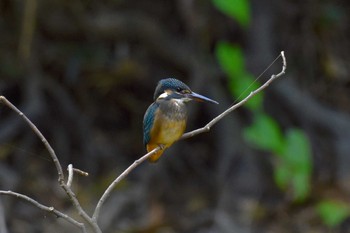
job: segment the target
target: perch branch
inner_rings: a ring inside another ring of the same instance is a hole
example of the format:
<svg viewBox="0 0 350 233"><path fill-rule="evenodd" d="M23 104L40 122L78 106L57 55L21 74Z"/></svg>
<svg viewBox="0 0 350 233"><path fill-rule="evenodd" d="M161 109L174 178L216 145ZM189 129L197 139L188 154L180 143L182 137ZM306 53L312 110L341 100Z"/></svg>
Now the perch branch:
<svg viewBox="0 0 350 233"><path fill-rule="evenodd" d="M280 73L272 75L264 84L254 91L253 91L245 98L238 103L229 108L222 113L216 117L205 126L201 128L184 134L180 139L186 139L202 133L207 132L211 129L212 126L218 122L224 117L245 103L251 98L266 88L276 79L285 74L285 71L287 67L286 57L285 59L284 51L281 51L282 63L282 70ZM103 204L110 195L110 194L117 184L124 178L134 169L140 164L153 154L162 149L158 147L146 154L136 161L131 165L120 175L114 180L106 190L98 202L93 215L92 219L97 222L99 216L100 210Z"/></svg>
<svg viewBox="0 0 350 233"><path fill-rule="evenodd" d="M0 195L7 195L16 197L26 201L40 209L44 211L46 211L64 219L68 222L80 228L83 233L87 233L86 229L83 223L77 221L65 214L57 210L53 207L49 207L42 204L41 204L35 200L25 195L18 193L10 191L0 191Z"/></svg>
<svg viewBox="0 0 350 233"><path fill-rule="evenodd" d="M110 195L112 191L121 180L125 178L128 174L140 164L150 157L152 155L161 149L162 148L158 147L156 148L144 155L140 158L134 161L134 163L132 164L113 181L105 191L104 193L99 200L94 212L92 219L97 222L97 220L99 216L100 210L102 206L105 201Z"/></svg>
<svg viewBox="0 0 350 233"><path fill-rule="evenodd" d="M277 74L273 74L264 84L254 91L253 91L245 98L236 104L232 106L216 117L206 125L203 127L184 134L182 135L181 139L186 139L202 133L210 131L211 127L221 120L224 117L245 103L251 98L266 88L276 79L285 74L285 71L287 67L286 57L285 59L284 51L281 51L282 63L282 68L281 72Z"/></svg>

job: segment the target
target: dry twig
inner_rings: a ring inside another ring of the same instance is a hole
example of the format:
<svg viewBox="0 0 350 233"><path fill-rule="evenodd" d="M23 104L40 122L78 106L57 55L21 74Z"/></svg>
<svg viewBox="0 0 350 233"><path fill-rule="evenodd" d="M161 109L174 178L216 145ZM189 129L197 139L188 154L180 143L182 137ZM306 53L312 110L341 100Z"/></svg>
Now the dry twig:
<svg viewBox="0 0 350 233"><path fill-rule="evenodd" d="M251 98L261 91L266 88L276 79L285 74L285 71L287 67L286 57L285 59L284 51L281 51L282 62L282 68L281 72L276 75L274 73L264 84L254 91L253 91L245 98L236 104L235 104L216 117L203 127L184 134L182 135L181 139L186 139L202 133L210 131L211 127L221 120L224 117L245 103Z"/></svg>
<svg viewBox="0 0 350 233"><path fill-rule="evenodd" d="M104 193L98 202L97 206L96 207L92 218L93 218L96 222L99 216L100 210L102 206L105 201L110 195L112 191L119 182L123 179L134 169L140 164L150 157L152 155L161 149L160 147L157 147L137 160L135 160L133 164L129 166L126 170L113 181L105 191Z"/></svg>
<svg viewBox="0 0 350 233"><path fill-rule="evenodd" d="M87 232L84 224L75 220L71 217L57 210L53 207L49 207L42 204L41 204L35 200L25 195L11 191L1 191L0 189L0 195L8 195L13 196L17 198L19 198L28 202L36 207L40 209L54 214L58 217L60 217L64 219L68 222L76 226L81 229L82 232L85 233Z"/></svg>
<svg viewBox="0 0 350 233"><path fill-rule="evenodd" d="M74 168L72 164L69 164L67 168L68 174L67 186L70 188L72 184L74 175L74 173L76 173L82 176L86 176L90 175L86 172L76 168Z"/></svg>
<svg viewBox="0 0 350 233"><path fill-rule="evenodd" d="M58 180L59 184L63 189L66 193L73 205L76 209L78 213L92 228L96 233L102 233L96 221L95 221L84 211L74 193L69 186L65 183L64 179L65 179L63 172L62 167L53 149L46 139L43 135L33 123L15 106L3 96L0 96L0 103L4 104L24 119L24 120L30 127L33 131L39 138L41 140L48 151L55 165L58 175ZM27 196L21 194L20 198ZM7 193L2 193L5 194Z"/></svg>

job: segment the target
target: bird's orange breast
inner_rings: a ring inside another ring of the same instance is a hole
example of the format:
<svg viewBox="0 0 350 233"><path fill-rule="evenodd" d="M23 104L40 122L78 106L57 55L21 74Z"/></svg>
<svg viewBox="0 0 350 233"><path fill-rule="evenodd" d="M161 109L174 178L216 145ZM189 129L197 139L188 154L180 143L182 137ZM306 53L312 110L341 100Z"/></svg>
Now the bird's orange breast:
<svg viewBox="0 0 350 233"><path fill-rule="evenodd" d="M182 136L185 130L186 126L186 119L182 120L174 120L167 117L161 114L156 114L155 120L152 128L150 132L151 135L149 143L147 145L147 150L148 152L160 145L165 149L169 147ZM153 162L157 161L162 154L163 150L160 150L155 154L150 157L150 161Z"/></svg>

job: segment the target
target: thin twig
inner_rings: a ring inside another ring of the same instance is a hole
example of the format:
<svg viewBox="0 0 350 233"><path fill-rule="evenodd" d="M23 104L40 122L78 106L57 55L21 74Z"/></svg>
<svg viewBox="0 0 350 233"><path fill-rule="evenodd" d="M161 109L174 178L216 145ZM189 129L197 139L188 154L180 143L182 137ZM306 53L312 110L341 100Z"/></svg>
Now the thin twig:
<svg viewBox="0 0 350 233"><path fill-rule="evenodd" d="M38 129L22 112L15 106L3 96L0 96L0 102L4 104L8 107L15 112L24 119L24 120L30 127L43 143L48 151L56 167L56 168L58 175L58 179L59 183L64 181L64 176L62 168L60 163L53 149L50 145L46 139Z"/></svg>
<svg viewBox="0 0 350 233"><path fill-rule="evenodd" d="M0 195L7 195L16 197L26 201L40 209L46 211L64 219L68 222L80 228L83 233L87 233L86 229L83 223L79 222L75 220L71 217L57 210L53 207L49 207L44 205L29 197L25 195L11 191L0 191Z"/></svg>
<svg viewBox="0 0 350 233"><path fill-rule="evenodd" d="M99 216L100 210L102 206L105 201L110 195L112 191L121 180L125 178L128 174L140 164L150 157L152 155L162 149L159 147L156 148L144 155L140 158L134 161L134 163L132 164L117 177L109 186L101 197L95 209L94 213L92 217L96 222Z"/></svg>
<svg viewBox="0 0 350 233"><path fill-rule="evenodd" d="M77 168L73 168L73 171L78 174L82 176L86 176L85 177L89 176L89 173L81 170Z"/></svg>
<svg viewBox="0 0 350 233"><path fill-rule="evenodd" d="M72 164L69 164L67 168L68 174L68 176L67 185L70 189L73 181L74 173L76 173L82 176L87 176L89 175L88 172L86 172L76 168L74 168Z"/></svg>
<svg viewBox="0 0 350 233"><path fill-rule="evenodd" d="M71 164L69 164L67 168L68 172L68 176L67 185L70 189L73 181L73 176L74 176L73 172L74 174L73 169L73 165Z"/></svg>
<svg viewBox="0 0 350 233"><path fill-rule="evenodd" d="M201 133L208 132L210 128L228 114L242 105L255 95L260 92L266 88L276 79L285 74L285 72L287 65L286 59L283 51L281 51L281 54L283 62L282 67L282 71L276 75L272 75L269 80L267 80L264 84L254 91L251 92L248 96L238 103L229 108L215 118L211 121L205 126L201 128L184 134L180 139L186 139L192 137ZM146 154L136 161L131 165L120 175L114 180L106 190L98 202L93 215L92 218L96 222L99 216L100 210L103 204L110 195L112 191L119 182L124 178L134 169L140 164L153 154L162 149L158 147Z"/></svg>
<svg viewBox="0 0 350 233"><path fill-rule="evenodd" d="M84 210L81 206L75 194L71 189L72 188L68 187L64 180L64 176L63 172L62 167L55 153L55 152L47 140L34 124L15 106L3 96L0 96L0 103L4 104L21 116L43 143L48 151L55 165L58 175L58 180L59 184L63 189L66 193L73 205L76 209L81 217L93 228L94 232L98 233L102 232L99 227L96 221L93 221L93 220Z"/></svg>
<svg viewBox="0 0 350 233"><path fill-rule="evenodd" d="M60 185L66 192L69 198L78 212L79 215L91 226L95 233L102 233L102 232L97 223L97 222L88 215L81 206L74 192L64 183Z"/></svg>
<svg viewBox="0 0 350 233"><path fill-rule="evenodd" d="M264 83L264 84L254 91L253 91L245 98L236 104L229 108L209 122L208 124L203 127L184 134L182 135L181 139L186 139L202 133L210 131L211 127L221 120L224 117L245 103L251 98L266 88L276 79L285 74L285 71L287 67L286 57L285 59L284 51L281 51L282 61L282 68L281 72L276 75L274 74L270 77L271 78Z"/></svg>

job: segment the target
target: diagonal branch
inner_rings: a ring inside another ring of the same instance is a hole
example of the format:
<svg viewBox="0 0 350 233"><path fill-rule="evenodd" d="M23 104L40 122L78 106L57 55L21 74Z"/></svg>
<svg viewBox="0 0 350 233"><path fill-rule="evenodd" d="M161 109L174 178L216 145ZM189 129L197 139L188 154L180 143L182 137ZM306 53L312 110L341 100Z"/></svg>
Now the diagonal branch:
<svg viewBox="0 0 350 233"><path fill-rule="evenodd" d="M56 168L58 175L58 179L59 183L64 182L64 174L60 163L57 157L55 152L51 146L43 135L33 123L15 106L3 96L0 96L0 103L4 104L19 115L19 116L23 118L24 120L39 138L43 143L48 151L56 167Z"/></svg>
<svg viewBox="0 0 350 233"><path fill-rule="evenodd" d="M286 57L285 59L284 51L281 51L282 62L282 68L281 72L277 74L273 74L264 84L257 89L253 91L245 98L236 104L229 108L209 122L208 124L203 127L184 134L182 135L181 139L186 139L202 133L210 131L211 127L221 120L224 117L236 109L244 104L251 98L266 88L276 79L285 74L285 71L287 67Z"/></svg>
<svg viewBox="0 0 350 233"><path fill-rule="evenodd" d="M25 195L18 193L10 191L1 191L0 189L0 195L7 195L16 197L26 201L42 210L46 211L64 219L68 222L80 228L83 233L87 233L86 229L83 223L79 222L75 220L69 216L57 210L53 207L49 207L42 204L41 204L35 200Z"/></svg>
<svg viewBox="0 0 350 233"><path fill-rule="evenodd" d="M285 71L287 67L286 57L285 59L284 51L281 51L282 63L282 70L280 73L272 75L269 80L267 80L264 84L254 91L253 91L245 98L238 103L229 108L222 113L216 117L205 126L201 128L192 131L184 134L180 139L186 139L202 133L207 132L211 129L211 127L221 120L224 117L245 103L251 98L266 88L275 80L281 76L285 74ZM97 222L99 216L100 210L103 204L110 195L112 191L120 181L126 177L129 173L153 154L162 149L157 147L137 160L131 165L120 175L114 180L106 190L98 202L93 215L92 219Z"/></svg>
<svg viewBox="0 0 350 233"><path fill-rule="evenodd" d="M134 161L134 163L132 164L113 181L105 191L104 193L98 202L98 203L95 209L92 219L97 222L97 220L99 216L100 210L102 206L105 201L110 195L112 191L121 180L125 178L128 174L140 164L150 157L152 155L162 149L159 147L157 147L140 158Z"/></svg>

